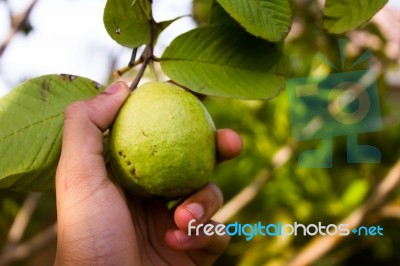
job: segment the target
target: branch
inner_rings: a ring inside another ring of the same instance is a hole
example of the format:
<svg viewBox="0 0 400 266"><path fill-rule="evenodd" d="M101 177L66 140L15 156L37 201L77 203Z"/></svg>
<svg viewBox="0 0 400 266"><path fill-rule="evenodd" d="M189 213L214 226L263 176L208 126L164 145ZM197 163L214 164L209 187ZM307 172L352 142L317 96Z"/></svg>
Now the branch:
<svg viewBox="0 0 400 266"><path fill-rule="evenodd" d="M366 215L370 212L380 208L387 199L388 195L400 184L400 159L390 170L384 179L380 183L377 188L368 200L338 224L347 224L349 229L351 230L361 225ZM288 265L291 266L303 266L311 264L327 253L346 237L335 235L333 236L320 236L316 237L297 254Z"/></svg>
<svg viewBox="0 0 400 266"><path fill-rule="evenodd" d="M37 2L39 0L32 0L32 1L25 11L23 12L19 15L14 17L13 20L12 27L9 32L4 41L0 46L0 57L2 56L9 44L18 31L22 29L26 22L33 8Z"/></svg>
<svg viewBox="0 0 400 266"><path fill-rule="evenodd" d="M132 51L130 60L129 61L128 65L120 69L117 69L113 71L114 75L114 78L117 79L119 78L130 70L134 67L141 63L142 63L142 57L135 61L138 49L139 48L134 48Z"/></svg>
<svg viewBox="0 0 400 266"><path fill-rule="evenodd" d="M212 218L214 220L223 223L227 222L229 220L254 199L260 191L270 178L275 170L283 165L291 158L293 151L293 145L287 144L276 152L273 157L271 166L259 172L259 174L254 178L252 182L243 189L234 197L221 208Z"/></svg>
<svg viewBox="0 0 400 266"><path fill-rule="evenodd" d="M9 250L0 257L0 266L8 265L13 262L19 260L25 259L44 247L56 240L57 230L57 226L58 225L54 224L24 243L18 245Z"/></svg>
<svg viewBox="0 0 400 266"><path fill-rule="evenodd" d="M142 78L147 67L147 66L151 60L152 54L152 49L149 44L142 53L141 59L142 65L141 65L137 74L135 78L132 83L131 82L130 88L132 91L137 88L138 85L141 79Z"/></svg>
<svg viewBox="0 0 400 266"><path fill-rule="evenodd" d="M260 171L258 175L254 178L252 182L243 189L221 208L212 218L212 220L222 223L225 223L238 213L242 209L254 199L261 189L268 181L271 175L271 171L269 169L265 169Z"/></svg>
<svg viewBox="0 0 400 266"><path fill-rule="evenodd" d="M149 21L150 31L149 36L149 43L145 48L139 60L143 63L142 64L133 82L131 83L130 88L132 91L136 89L146 69L148 64L153 61L154 57L154 53L153 51L155 42L155 38L156 30L155 32L156 23L153 17L152 12L152 0L149 0L150 4L150 16ZM134 53L135 55L136 57L136 53ZM132 63L132 58L131 61Z"/></svg>
<svg viewBox="0 0 400 266"><path fill-rule="evenodd" d="M387 205L381 208L380 209L378 215L382 218L390 218L399 219L400 221L400 205L398 204L390 204L392 205Z"/></svg>
<svg viewBox="0 0 400 266"><path fill-rule="evenodd" d="M7 246L13 246L19 243L25 231L27 225L42 195L41 193L29 193L26 198L15 219L14 220L9 232L7 240L8 242L5 247L7 250Z"/></svg>

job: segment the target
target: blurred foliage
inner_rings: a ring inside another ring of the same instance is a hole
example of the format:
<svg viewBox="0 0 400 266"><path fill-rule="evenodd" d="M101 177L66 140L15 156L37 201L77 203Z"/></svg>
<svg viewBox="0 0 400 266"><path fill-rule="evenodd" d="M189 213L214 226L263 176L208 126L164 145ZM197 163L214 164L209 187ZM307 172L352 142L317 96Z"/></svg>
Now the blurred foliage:
<svg viewBox="0 0 400 266"><path fill-rule="evenodd" d="M356 32L372 34L383 42L379 49L372 49L374 57L366 63L351 70L369 69L373 64L379 65L383 72L378 78L381 110L384 128L378 132L359 134L359 142L374 145L382 151L382 160L380 164L346 164L346 136L334 137L333 167L326 169L310 169L298 167L297 157L302 151L318 147L319 139L300 142L289 162L275 171L258 196L229 222L254 223L260 221L265 224L278 222L291 223L316 224L320 221L324 224L337 224L365 201L375 186L399 158L400 126L398 118L399 110L399 96L397 92L399 85L388 84L385 79L385 70L394 66L398 67L398 61L389 58L383 49L387 43L387 38L374 23L368 23ZM238 131L244 139L244 151L239 158L222 164L215 172L214 180L221 188L227 202L250 182L262 170L271 165L271 160L275 152L292 140L286 91L279 96L270 101L244 101L210 98L205 101L218 127L229 127ZM336 65L340 65L340 57L338 43L339 38L348 38L351 46L357 41L353 35L331 35L322 29L322 7L315 1L300 1L291 1L294 12L292 32L285 42L285 50L291 65L292 77L301 77L341 72L330 68L315 55L320 52ZM382 218L374 215L365 221L365 225L380 224L384 229L384 237L354 237L350 236L327 255L318 260L314 265L399 265L400 261L399 247L400 241L399 220ZM226 253L220 259L216 265L284 265L310 241L312 237L303 237L299 236L282 240L276 237L258 236L249 242L243 237L234 236ZM355 52L347 53L345 70L371 46L366 43ZM204 11L204 4L213 1L194 1L203 7L195 16L201 24L206 23L208 11ZM399 195L395 194L393 199L399 199Z"/></svg>
<svg viewBox="0 0 400 266"><path fill-rule="evenodd" d="M333 167L325 169L309 169L298 167L297 158L301 152L319 146L319 140L311 140L298 143L290 160L283 166L277 169L253 201L239 212L230 222L253 223L260 221L265 224L278 222L311 224L321 222L325 224L337 224L365 201L379 182L399 158L400 154L399 84L391 84L387 82L386 75L388 69L399 69L399 58L395 59L384 51L389 38L375 23L368 23L360 29L346 35L331 35L322 29L322 8L318 1L306 0L292 0L292 5L294 25L285 43L285 50L291 65L292 77L301 77L338 72L321 62L316 55L319 51L334 63L340 64L338 38L348 38L350 43L345 64L351 64L368 48L372 49L374 56L364 68L368 68L378 65L382 72L378 79L379 96L384 127L381 131L359 134L359 142L377 146L382 151L382 160L380 164L346 164L346 136L334 137ZM280 148L293 141L290 124L286 91L270 101L245 101L217 98L207 98L205 102L218 128L230 127L240 133L244 141L244 150L239 158L224 163L217 167L213 179L221 188L227 202L253 180L258 173L271 166L272 157ZM384 236L368 237L348 237L326 255L314 263L319 266L338 265L400 265L400 218L386 218L378 214L367 216L364 225L379 225L384 228ZM298 236L282 240L278 237L256 236L252 241L246 241L244 237L234 236L227 250L215 265L284 265L306 245L313 238ZM0 250L5 240L9 229L25 198L24 194L0 190ZM30 222L24 239L37 233L55 220L55 201L53 193L46 193L40 202L38 208ZM193 9L195 18L199 24L206 25L213 0L195 0ZM365 34L371 39L381 41L379 46L371 46L371 42L357 40L358 36ZM391 202L398 205L400 201L400 189L395 189Z"/></svg>

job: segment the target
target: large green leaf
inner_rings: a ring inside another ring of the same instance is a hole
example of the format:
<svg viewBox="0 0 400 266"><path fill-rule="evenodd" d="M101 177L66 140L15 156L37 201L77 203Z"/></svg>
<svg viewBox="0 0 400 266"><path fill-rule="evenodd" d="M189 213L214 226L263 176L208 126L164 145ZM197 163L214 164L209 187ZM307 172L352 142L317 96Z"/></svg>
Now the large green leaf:
<svg viewBox="0 0 400 266"><path fill-rule="evenodd" d="M216 0L220 5L237 21L249 32L254 35L265 39L269 41L282 41L287 35L291 26L291 17L292 15L289 0Z"/></svg>
<svg viewBox="0 0 400 266"><path fill-rule="evenodd" d="M133 48L138 47L144 44L148 44L150 39L150 27L149 20L151 16L151 5L149 0L108 0L105 7L103 19L105 27L108 33L115 41L124 46Z"/></svg>
<svg viewBox="0 0 400 266"><path fill-rule="evenodd" d="M277 95L285 84L284 72L287 68L282 63L282 54L280 44L266 42L249 34L241 28L221 25L215 26L200 27L177 37L165 51L162 56L161 61L162 69L171 79L195 92L206 95L247 99L267 99Z"/></svg>
<svg viewBox="0 0 400 266"><path fill-rule="evenodd" d="M324 13L324 26L329 32L339 34L356 28L363 24L372 18L389 0L326 0L325 4Z"/></svg>
<svg viewBox="0 0 400 266"><path fill-rule="evenodd" d="M0 99L0 188L11 188L21 190L38 191L50 188L54 185L54 176L60 152L64 110L71 102L91 97L102 91L104 87L88 79L64 74L62 75L49 75L35 78L25 82L14 89L8 94Z"/></svg>
<svg viewBox="0 0 400 266"><path fill-rule="evenodd" d="M239 23L230 16L221 6L218 2L213 2L210 12L209 24L214 25L223 25L240 27Z"/></svg>

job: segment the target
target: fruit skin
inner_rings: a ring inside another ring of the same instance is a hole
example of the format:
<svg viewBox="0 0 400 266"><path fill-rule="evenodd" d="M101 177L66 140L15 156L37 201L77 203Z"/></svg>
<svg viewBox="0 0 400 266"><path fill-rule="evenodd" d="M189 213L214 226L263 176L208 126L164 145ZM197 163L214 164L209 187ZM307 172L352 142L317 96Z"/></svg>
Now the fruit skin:
<svg viewBox="0 0 400 266"><path fill-rule="evenodd" d="M198 189L207 183L213 172L216 154L215 133L215 126L208 112L201 102L191 93L172 84L159 82L149 82L136 89L125 102L115 120L111 130L109 146L111 167L114 173L116 181L138 196L149 197L154 195L170 199L186 195Z"/></svg>

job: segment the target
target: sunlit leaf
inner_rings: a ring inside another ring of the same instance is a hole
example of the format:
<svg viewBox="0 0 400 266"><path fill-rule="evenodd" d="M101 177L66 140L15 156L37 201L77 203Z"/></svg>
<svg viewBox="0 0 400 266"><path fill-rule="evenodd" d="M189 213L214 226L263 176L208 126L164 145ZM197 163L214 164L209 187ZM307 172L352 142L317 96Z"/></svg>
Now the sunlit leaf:
<svg viewBox="0 0 400 266"><path fill-rule="evenodd" d="M254 35L265 39L269 41L280 41L284 39L288 33L291 26L291 17L292 15L290 7L289 0L234 0L236 1L228 0L216 0L220 5L237 21L249 32Z"/></svg>
<svg viewBox="0 0 400 266"><path fill-rule="evenodd" d="M151 16L151 6L150 1L146 0L108 0L105 7L103 19L105 27L111 38L121 45L128 47L138 47L144 44L148 44L150 39L150 27L149 20Z"/></svg>
<svg viewBox="0 0 400 266"><path fill-rule="evenodd" d="M249 34L240 28L225 26L209 26L195 29L176 38L162 55L161 64L163 71L173 80L200 94L225 97L247 99L266 99L276 96L283 87L285 82L284 72L288 69L282 62L282 54L280 44L266 42Z"/></svg>
<svg viewBox="0 0 400 266"><path fill-rule="evenodd" d="M324 13L324 27L330 32L339 34L356 28L360 26L372 18L389 0L343 0L339 1L335 0L326 0L325 4Z"/></svg>
<svg viewBox="0 0 400 266"><path fill-rule="evenodd" d="M27 81L15 88L11 92L0 99L0 188L9 188L33 191L51 188L54 184L54 176L60 152L64 110L70 103L91 97L102 91L103 87L95 82L88 79L71 75L47 75Z"/></svg>
<svg viewBox="0 0 400 266"><path fill-rule="evenodd" d="M237 21L234 20L221 6L218 2L214 2L210 11L210 24L215 25L221 25L236 26L240 27L240 26Z"/></svg>

